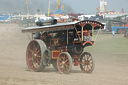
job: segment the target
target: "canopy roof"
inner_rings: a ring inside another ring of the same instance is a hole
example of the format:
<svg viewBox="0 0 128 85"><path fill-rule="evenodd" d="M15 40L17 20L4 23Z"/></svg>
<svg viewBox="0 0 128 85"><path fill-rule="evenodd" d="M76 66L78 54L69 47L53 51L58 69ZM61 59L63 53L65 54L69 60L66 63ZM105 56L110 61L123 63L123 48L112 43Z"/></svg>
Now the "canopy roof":
<svg viewBox="0 0 128 85"><path fill-rule="evenodd" d="M100 29L104 29L104 25L99 22L90 20L85 20L81 21L72 22L64 23L59 23L54 25L50 25L37 27L31 27L25 28L21 31L24 33L25 32L34 32L47 31L57 31L62 30L73 29L77 26L82 26L82 27L86 26L87 28L87 30L92 30L93 27L95 29L93 30Z"/></svg>

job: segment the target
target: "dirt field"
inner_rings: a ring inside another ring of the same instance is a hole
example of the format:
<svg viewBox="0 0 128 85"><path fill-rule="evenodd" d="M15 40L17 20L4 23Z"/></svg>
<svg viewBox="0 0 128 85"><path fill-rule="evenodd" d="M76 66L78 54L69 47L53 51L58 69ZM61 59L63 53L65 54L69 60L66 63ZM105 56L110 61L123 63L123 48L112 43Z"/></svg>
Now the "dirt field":
<svg viewBox="0 0 128 85"><path fill-rule="evenodd" d="M18 25L0 24L0 85L128 85L128 39L124 38L123 35L116 35L116 37L114 40L111 34L105 34L99 35L95 43L92 47L85 48L85 51L87 51L91 52L94 57L95 61L95 67L94 72L90 74L82 73L79 67L74 67L73 65L71 73L67 75L61 74L60 73L55 71L53 67L51 66L45 69L44 72L32 72L28 70L26 63L26 58L25 56L26 48L30 40L29 39L26 34L22 33L21 32L21 28L18 27Z"/></svg>

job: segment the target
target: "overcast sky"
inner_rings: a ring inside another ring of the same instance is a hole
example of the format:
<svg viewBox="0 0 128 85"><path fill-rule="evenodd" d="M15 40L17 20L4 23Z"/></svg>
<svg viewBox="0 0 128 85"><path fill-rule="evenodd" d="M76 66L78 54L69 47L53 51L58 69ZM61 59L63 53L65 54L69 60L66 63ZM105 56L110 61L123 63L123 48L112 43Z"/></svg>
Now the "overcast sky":
<svg viewBox="0 0 128 85"><path fill-rule="evenodd" d="M98 7L100 4L100 0L59 0L61 1L61 5L62 3L65 7L65 11L68 12L80 13L91 14L95 14L97 12L96 7ZM0 0L0 13L7 13L20 12L24 14L26 14L27 10L26 12L26 0L4 0ZM39 8L41 13L46 13L48 10L48 1L50 0L27 0L28 1L28 5L30 13L34 14L37 12L37 8L38 10ZM110 11L114 11L112 10L116 11L121 12L121 10L123 7L125 11L128 12L128 0L105 0L107 3L107 10ZM52 12L56 11L56 0L51 0L51 10Z"/></svg>
<svg viewBox="0 0 128 85"><path fill-rule="evenodd" d="M87 14L90 13L94 13L98 10L95 9L100 5L100 0L62 0L63 2L69 4L67 5L71 5L72 9L73 7L75 11L76 9L77 12L81 12L81 10L83 10L85 14L86 12ZM112 10L117 11L121 12L121 10L123 7L125 11L128 12L128 0L105 0L107 3L107 10L110 11L114 11Z"/></svg>

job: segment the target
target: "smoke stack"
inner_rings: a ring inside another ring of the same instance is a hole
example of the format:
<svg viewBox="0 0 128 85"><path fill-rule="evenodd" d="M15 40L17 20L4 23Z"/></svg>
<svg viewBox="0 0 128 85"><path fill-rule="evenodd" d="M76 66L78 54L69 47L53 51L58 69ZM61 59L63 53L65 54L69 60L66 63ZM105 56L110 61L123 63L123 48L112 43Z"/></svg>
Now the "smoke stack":
<svg viewBox="0 0 128 85"><path fill-rule="evenodd" d="M36 25L39 26L52 25L57 24L57 20L56 19L52 19L50 20L46 20L42 22L40 21L36 22Z"/></svg>

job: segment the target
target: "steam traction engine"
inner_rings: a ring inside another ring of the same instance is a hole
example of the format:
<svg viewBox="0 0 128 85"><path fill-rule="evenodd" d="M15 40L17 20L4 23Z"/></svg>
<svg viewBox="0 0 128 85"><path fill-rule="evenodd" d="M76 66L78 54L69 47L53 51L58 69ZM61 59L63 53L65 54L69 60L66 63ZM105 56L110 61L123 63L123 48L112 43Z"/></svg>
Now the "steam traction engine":
<svg viewBox="0 0 128 85"><path fill-rule="evenodd" d="M55 69L61 73L67 74L68 73L69 73L72 67L72 63L74 66L78 66L79 65L81 70L86 73L90 73L93 71L94 67L94 61L92 55L88 52L84 52L84 48L87 46L92 46L94 43L94 34L95 34L94 30L103 29L104 27L104 25L96 21L84 20L85 21L80 21L65 23L60 23L52 25L43 26L43 23L38 23L39 25L39 27L29 27L22 30L23 33L32 32L30 33L34 34L33 39L28 45L26 53L26 60L28 68L33 71L42 71L45 67L50 65L51 63Z"/></svg>

